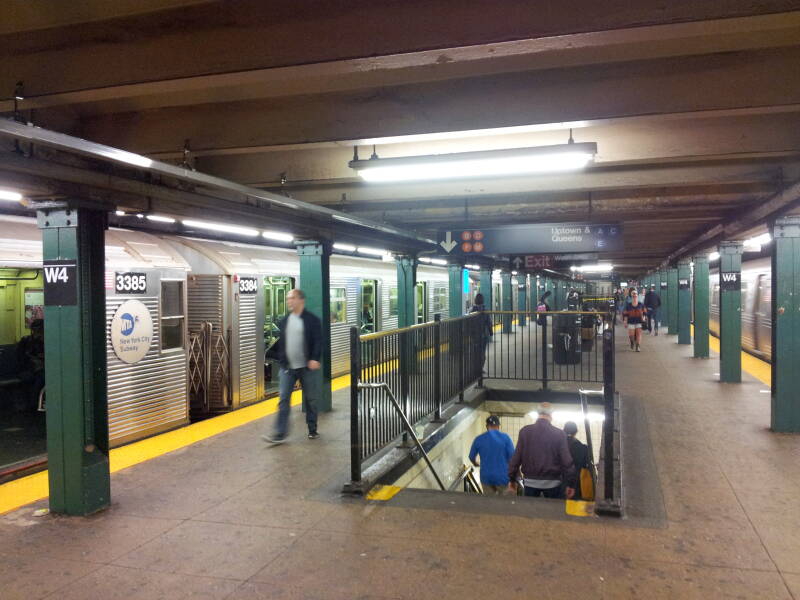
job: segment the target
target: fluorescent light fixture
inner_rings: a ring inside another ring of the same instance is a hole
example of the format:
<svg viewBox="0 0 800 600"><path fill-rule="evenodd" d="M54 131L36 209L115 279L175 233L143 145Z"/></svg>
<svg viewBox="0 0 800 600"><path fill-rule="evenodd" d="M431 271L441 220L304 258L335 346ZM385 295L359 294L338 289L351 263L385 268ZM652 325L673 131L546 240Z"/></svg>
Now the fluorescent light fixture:
<svg viewBox="0 0 800 600"><path fill-rule="evenodd" d="M570 271L574 272L577 271L577 267L575 265L571 265L573 266L570 266Z"/></svg>
<svg viewBox="0 0 800 600"><path fill-rule="evenodd" d="M20 193L10 190L0 189L0 200L5 201L16 202L20 202L23 197Z"/></svg>
<svg viewBox="0 0 800 600"><path fill-rule="evenodd" d="M517 271L512 271L511 274L515 276L519 274L518 273Z"/></svg>
<svg viewBox="0 0 800 600"><path fill-rule="evenodd" d="M334 249L347 252L354 252L356 251L356 247L352 245L340 243L334 243L333 246Z"/></svg>
<svg viewBox="0 0 800 600"><path fill-rule="evenodd" d="M762 246L772 241L771 235L767 232L744 241L743 244L744 248L750 251L760 251Z"/></svg>
<svg viewBox="0 0 800 600"><path fill-rule="evenodd" d="M174 218L157 215L147 215L147 219L151 221L157 222L168 223L175 223L176 221Z"/></svg>
<svg viewBox="0 0 800 600"><path fill-rule="evenodd" d="M291 234L281 232L273 231L263 231L262 236L266 239L290 243L294 240L294 236Z"/></svg>
<svg viewBox="0 0 800 600"><path fill-rule="evenodd" d="M468 152L449 154L379 159L355 160L350 162L349 166L357 171L364 180L374 182L390 182L475 177L488 177L505 176L576 170L584 167L592 160L597 150L596 143L574 143L559 145L490 151Z"/></svg>
<svg viewBox="0 0 800 600"><path fill-rule="evenodd" d="M441 266L447 265L447 261L443 259L434 259L430 259L430 263L437 265L443 265Z"/></svg>
<svg viewBox="0 0 800 600"><path fill-rule="evenodd" d="M432 261L432 259L427 257L420 257L418 258L419 262L421 262L426 264L430 264Z"/></svg>
<svg viewBox="0 0 800 600"><path fill-rule="evenodd" d="M376 138L370 138L355 141L360 145L374 145L427 142L473 138L530 133L548 131L554 131L583 128L590 126L588 121L573 121L571 122L561 122L483 129L454 131Z"/></svg>
<svg viewBox="0 0 800 600"><path fill-rule="evenodd" d="M596 264L594 265L586 265L577 267L577 271L582 273L603 272L610 272L614 267L610 264Z"/></svg>
<svg viewBox="0 0 800 600"><path fill-rule="evenodd" d="M573 421L577 424L584 422L584 416L581 411L555 410L552 414L553 420L559 422ZM606 416L602 413L588 411L586 414L590 422L603 422ZM532 411L527 414L527 416L534 420L538 419L538 411Z"/></svg>
<svg viewBox="0 0 800 600"><path fill-rule="evenodd" d="M126 214L124 211L120 210L116 210L115 213L118 216L125 216Z"/></svg>
<svg viewBox="0 0 800 600"><path fill-rule="evenodd" d="M479 265L471 264L467 264L464 266L468 269L475 270L480 270L480 266Z"/></svg>
<svg viewBox="0 0 800 600"><path fill-rule="evenodd" d="M137 212L136 217L140 219L144 219L144 215L140 213L138 213Z"/></svg>
<svg viewBox="0 0 800 600"><path fill-rule="evenodd" d="M192 228L202 229L219 232L230 233L250 237L255 237L259 235L258 231L254 229L215 223L191 220L183 220L182 224L187 227Z"/></svg>
<svg viewBox="0 0 800 600"><path fill-rule="evenodd" d="M708 255L708 260L711 262L718 260L720 257L720 253L716 251L712 252Z"/></svg>
<svg viewBox="0 0 800 600"><path fill-rule="evenodd" d="M386 250L382 249L373 248L367 247L358 247L357 250L359 253L376 256L384 256L388 254Z"/></svg>

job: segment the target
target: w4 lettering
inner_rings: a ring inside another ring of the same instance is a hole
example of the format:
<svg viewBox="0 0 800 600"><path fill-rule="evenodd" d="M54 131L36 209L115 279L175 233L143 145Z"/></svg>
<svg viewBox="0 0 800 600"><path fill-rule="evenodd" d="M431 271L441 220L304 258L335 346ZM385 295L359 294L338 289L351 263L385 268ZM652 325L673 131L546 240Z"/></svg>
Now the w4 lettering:
<svg viewBox="0 0 800 600"><path fill-rule="evenodd" d="M45 283L56 283L60 281L64 283L69 283L69 277L67 267L63 266L58 266L54 267L44 267Z"/></svg>

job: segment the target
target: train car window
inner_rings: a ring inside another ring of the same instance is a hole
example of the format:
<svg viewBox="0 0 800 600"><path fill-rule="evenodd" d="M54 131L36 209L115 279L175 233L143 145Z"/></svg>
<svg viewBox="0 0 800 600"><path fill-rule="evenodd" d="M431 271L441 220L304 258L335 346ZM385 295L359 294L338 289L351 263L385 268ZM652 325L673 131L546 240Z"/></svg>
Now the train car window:
<svg viewBox="0 0 800 600"><path fill-rule="evenodd" d="M374 333L377 329L377 304L376 300L377 296L377 281L373 280L363 280L361 285L360 330L362 334Z"/></svg>
<svg viewBox="0 0 800 600"><path fill-rule="evenodd" d="M416 323L423 323L427 321L428 309L427 286L426 282L418 282L415 287L416 299L416 308L417 312L416 319Z"/></svg>
<svg viewBox="0 0 800 600"><path fill-rule="evenodd" d="M434 314L438 313L446 316L449 312L447 292L447 287L443 286L435 286L433 290L433 312Z"/></svg>
<svg viewBox="0 0 800 600"><path fill-rule="evenodd" d="M398 287L391 287L389 290L389 317L398 316Z"/></svg>
<svg viewBox="0 0 800 600"><path fill-rule="evenodd" d="M347 301L346 288L331 288L330 293L330 321L332 324L337 323L346 323L347 319L347 314L346 307Z"/></svg>
<svg viewBox="0 0 800 600"><path fill-rule="evenodd" d="M185 319L184 310L183 281L161 281L161 351L184 347L184 323Z"/></svg>

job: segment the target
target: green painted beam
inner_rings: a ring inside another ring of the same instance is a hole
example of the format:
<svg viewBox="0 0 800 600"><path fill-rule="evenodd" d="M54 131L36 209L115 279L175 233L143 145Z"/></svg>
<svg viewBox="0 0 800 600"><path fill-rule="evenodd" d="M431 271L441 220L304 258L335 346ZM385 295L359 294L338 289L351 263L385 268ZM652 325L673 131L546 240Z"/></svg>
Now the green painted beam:
<svg viewBox="0 0 800 600"><path fill-rule="evenodd" d="M414 256L400 255L396 257L398 292L398 327L402 328L416 324L416 308L415 295L417 260Z"/></svg>
<svg viewBox="0 0 800 600"><path fill-rule="evenodd" d="M674 267L667 269L668 293L669 298L668 309L668 334L673 335L678 333L678 269Z"/></svg>
<svg viewBox="0 0 800 600"><path fill-rule="evenodd" d="M691 268L689 259L679 260L678 269L678 344L691 345Z"/></svg>
<svg viewBox="0 0 800 600"><path fill-rule="evenodd" d="M464 312L463 273L464 269L463 262L457 261L452 261L448 263L449 299L449 309L448 313L450 318L462 316Z"/></svg>
<svg viewBox="0 0 800 600"><path fill-rule="evenodd" d="M710 299L709 280L709 264L707 255L694 256L693 291L694 337L694 358L709 358L709 317Z"/></svg>
<svg viewBox="0 0 800 600"><path fill-rule="evenodd" d="M332 389L330 305L330 262L331 246L328 242L305 241L297 243L297 251L299 258L299 265L300 285L306 297L306 308L321 319L322 325L323 347L321 364L322 382L317 408L320 412L328 412L332 410Z"/></svg>
<svg viewBox="0 0 800 600"><path fill-rule="evenodd" d="M110 483L107 390L104 232L106 225L105 212L63 208L38 211L38 224L42 231L45 284L45 344L49 501L51 512L86 516L110 505Z"/></svg>
<svg viewBox="0 0 800 600"><path fill-rule="evenodd" d="M741 383L741 260L744 244L740 241L724 241L719 245L720 260L720 269L718 281L720 288L720 381L727 383Z"/></svg>
<svg viewBox="0 0 800 600"><path fill-rule="evenodd" d="M521 313L518 318L518 322L520 326L526 326L526 317L525 312L528 310L527 305L527 295L528 291L527 286L527 275L517 275L517 282L518 304L518 309Z"/></svg>
<svg viewBox="0 0 800 600"><path fill-rule="evenodd" d="M502 298L502 311L511 311L513 307L512 300L512 276L510 272L504 271L501 274ZM503 325L502 329L503 333L512 333L512 315L503 315L502 321Z"/></svg>
<svg viewBox="0 0 800 600"><path fill-rule="evenodd" d="M493 288L492 283L493 265L490 263L480 264L479 279L480 277L479 287L479 291L483 296L486 310L491 311L493 310Z"/></svg>
<svg viewBox="0 0 800 600"><path fill-rule="evenodd" d="M800 216L778 218L774 224L772 250L772 342L771 428L776 432L793 433L800 432L800 397L798 393L800 386Z"/></svg>

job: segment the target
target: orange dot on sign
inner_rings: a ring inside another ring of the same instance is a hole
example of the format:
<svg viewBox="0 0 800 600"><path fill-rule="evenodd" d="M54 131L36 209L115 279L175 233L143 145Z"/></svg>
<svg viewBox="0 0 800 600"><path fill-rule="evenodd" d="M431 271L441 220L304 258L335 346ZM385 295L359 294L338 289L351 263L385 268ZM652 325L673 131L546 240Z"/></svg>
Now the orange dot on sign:
<svg viewBox="0 0 800 600"><path fill-rule="evenodd" d="M467 241L471 240L472 238L472 232L468 231L463 231L461 235L462 240Z"/></svg>
<svg viewBox="0 0 800 600"><path fill-rule="evenodd" d="M484 250L484 246L482 242L476 242L473 244L473 248L475 252L483 252Z"/></svg>
<svg viewBox="0 0 800 600"><path fill-rule="evenodd" d="M463 242L461 246L463 252L467 253L472 251L473 247L471 243L467 242Z"/></svg>
<svg viewBox="0 0 800 600"><path fill-rule="evenodd" d="M482 231L477 231L473 232L473 239L478 240L482 240L484 237L484 235Z"/></svg>

